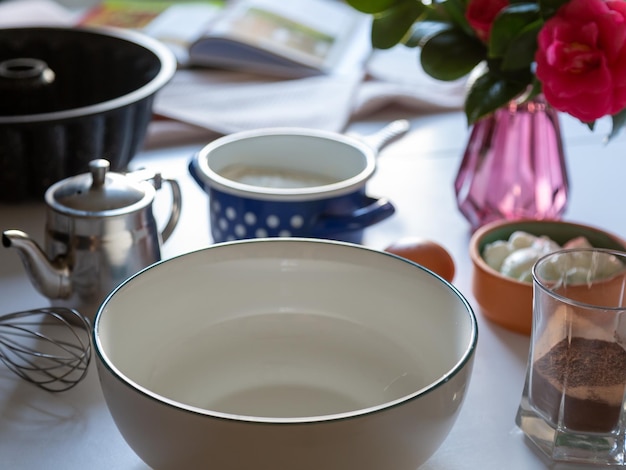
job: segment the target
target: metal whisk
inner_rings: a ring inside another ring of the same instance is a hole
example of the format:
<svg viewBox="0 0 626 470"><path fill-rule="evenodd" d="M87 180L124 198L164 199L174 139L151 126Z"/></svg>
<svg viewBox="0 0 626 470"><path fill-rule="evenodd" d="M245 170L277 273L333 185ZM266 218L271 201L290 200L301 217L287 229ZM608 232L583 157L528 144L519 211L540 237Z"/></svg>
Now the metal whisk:
<svg viewBox="0 0 626 470"><path fill-rule="evenodd" d="M87 372L91 356L90 321L76 310L58 307L49 307L0 315L0 360L12 371L25 380L32 383L45 390L52 392L64 391L73 387L83 379Z"/></svg>

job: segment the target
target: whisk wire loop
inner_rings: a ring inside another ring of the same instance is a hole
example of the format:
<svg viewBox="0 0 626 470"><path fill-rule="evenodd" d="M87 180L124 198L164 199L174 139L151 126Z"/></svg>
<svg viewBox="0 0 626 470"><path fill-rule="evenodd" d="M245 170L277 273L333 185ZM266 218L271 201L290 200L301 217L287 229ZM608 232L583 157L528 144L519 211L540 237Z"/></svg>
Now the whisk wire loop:
<svg viewBox="0 0 626 470"><path fill-rule="evenodd" d="M75 310L58 307L49 307L0 315L0 360L13 372L23 379L51 392L58 392L68 390L80 382L86 374L91 357L90 323L88 319Z"/></svg>

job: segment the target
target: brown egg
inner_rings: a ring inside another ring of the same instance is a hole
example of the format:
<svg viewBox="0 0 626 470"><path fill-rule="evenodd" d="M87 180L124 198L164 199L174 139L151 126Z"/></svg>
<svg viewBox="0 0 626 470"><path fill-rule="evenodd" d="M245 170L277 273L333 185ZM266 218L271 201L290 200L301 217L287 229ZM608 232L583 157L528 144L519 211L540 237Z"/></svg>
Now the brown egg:
<svg viewBox="0 0 626 470"><path fill-rule="evenodd" d="M433 241L416 237L405 237L393 243L384 250L388 252L397 255L421 265L437 274L449 282L453 281L455 273L455 264L453 259L449 252L441 245Z"/></svg>

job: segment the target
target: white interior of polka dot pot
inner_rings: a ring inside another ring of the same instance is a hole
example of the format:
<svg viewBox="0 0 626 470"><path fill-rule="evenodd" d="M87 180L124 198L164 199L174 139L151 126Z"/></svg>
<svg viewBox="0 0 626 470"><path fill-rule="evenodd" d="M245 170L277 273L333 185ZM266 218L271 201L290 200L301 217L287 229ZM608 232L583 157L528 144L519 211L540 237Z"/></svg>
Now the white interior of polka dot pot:
<svg viewBox="0 0 626 470"><path fill-rule="evenodd" d="M207 155L207 161L210 168L219 174L227 167L234 164L297 171L322 175L335 182L349 179L369 170L367 158L361 149L340 141L335 141L314 136L292 135L269 135L252 137L230 142L225 145L216 148Z"/></svg>

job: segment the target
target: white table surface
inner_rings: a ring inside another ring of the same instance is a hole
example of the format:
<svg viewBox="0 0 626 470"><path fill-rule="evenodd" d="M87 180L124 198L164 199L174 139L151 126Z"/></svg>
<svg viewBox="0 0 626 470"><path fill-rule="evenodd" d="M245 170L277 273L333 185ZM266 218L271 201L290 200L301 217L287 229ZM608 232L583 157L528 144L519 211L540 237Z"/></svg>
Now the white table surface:
<svg viewBox="0 0 626 470"><path fill-rule="evenodd" d="M548 468L550 464L538 455L515 426L514 419L523 385L529 338L498 327L483 318L471 293L471 265L468 252L469 226L456 207L452 184L468 134L463 114L455 112L412 118L412 132L384 149L379 158L379 169L368 185L370 194L388 196L398 209L394 217L366 230L364 244L381 249L406 234L437 240L453 254L457 269L454 283L473 305L479 322L479 338L472 379L461 413L451 433L440 449L421 469L428 470L522 470ZM0 363L0 469L103 469L138 470L147 468L123 440L107 410L93 363L87 379L69 392L51 394L40 390L16 377ZM607 130L604 124L594 134L573 119L562 117L571 189L569 208L564 219L592 224L626 237L626 219L623 208L626 167L626 135L606 145L601 141ZM211 244L208 228L207 198L187 174L187 163L191 155L209 140L208 134L193 143L165 147L160 142L162 136L154 133L146 150L133 161L133 165L153 168L179 180L183 191L183 210L179 225L163 248L163 257L169 257ZM15 251L0 247L0 314L49 304L32 286ZM41 243L43 235L45 209L42 203L0 204L0 229L21 228ZM367 132L380 128L384 123L382 119L352 125L351 130ZM155 205L157 218L163 217L167 206L167 194L165 190Z"/></svg>

